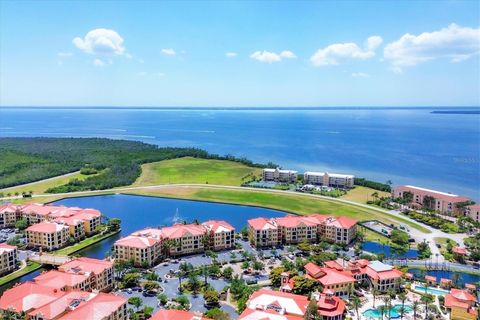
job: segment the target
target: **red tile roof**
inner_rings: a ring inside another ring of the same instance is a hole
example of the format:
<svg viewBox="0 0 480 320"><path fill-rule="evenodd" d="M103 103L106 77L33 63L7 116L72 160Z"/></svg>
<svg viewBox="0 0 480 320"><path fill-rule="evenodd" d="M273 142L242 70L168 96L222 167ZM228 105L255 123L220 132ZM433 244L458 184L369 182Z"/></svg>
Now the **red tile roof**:
<svg viewBox="0 0 480 320"><path fill-rule="evenodd" d="M474 284L466 283L465 286L465 288L470 289L476 289L476 286Z"/></svg>
<svg viewBox="0 0 480 320"><path fill-rule="evenodd" d="M284 314L282 315L277 312L273 310L268 310L252 309L246 308L241 314L238 319L239 320L303 320L303 317L294 315L286 315Z"/></svg>
<svg viewBox="0 0 480 320"><path fill-rule="evenodd" d="M277 227L274 221L274 220L261 217L259 218L257 218L248 220L248 224L255 230L278 229L277 228Z"/></svg>
<svg viewBox="0 0 480 320"><path fill-rule="evenodd" d="M277 225L282 227L289 228L301 226L316 226L318 223L312 219L308 219L308 217L293 216L289 216L278 218L276 218L276 221Z"/></svg>
<svg viewBox="0 0 480 320"><path fill-rule="evenodd" d="M356 279L352 277L350 273L344 271L340 271L326 267L326 268L319 267L313 263L310 262L304 266L307 273L307 275L321 283L324 286L329 286L338 284L342 284L355 283Z"/></svg>
<svg viewBox="0 0 480 320"><path fill-rule="evenodd" d="M152 238L145 237L139 236L128 236L115 241L115 245L121 246L138 248L143 249L147 248L152 247L159 242L159 240Z"/></svg>
<svg viewBox="0 0 480 320"><path fill-rule="evenodd" d="M62 272L55 270L50 270L52 271L45 272L34 278L35 283L43 286L52 288L60 290L64 288L72 288L86 281L90 277L82 274L75 274Z"/></svg>
<svg viewBox="0 0 480 320"><path fill-rule="evenodd" d="M452 252L460 255L467 255L468 253L466 249L467 248L458 247L454 247L452 250Z"/></svg>
<svg viewBox="0 0 480 320"><path fill-rule="evenodd" d="M232 225L225 221L221 220L210 220L203 223L201 224L205 226L206 226L209 230L214 232L215 233L226 232L230 232L235 230L235 229Z"/></svg>
<svg viewBox="0 0 480 320"><path fill-rule="evenodd" d="M42 286L32 282L27 281L4 292L0 299L0 310L12 310L16 312L27 312L40 307L57 299L63 296L65 293L52 288Z"/></svg>
<svg viewBox="0 0 480 320"><path fill-rule="evenodd" d="M58 319L61 320L102 320L108 317L113 313L117 311L123 305L127 303L126 299L122 297L113 295L112 294L98 293L95 297L82 304L72 311Z"/></svg>
<svg viewBox="0 0 480 320"><path fill-rule="evenodd" d="M247 307L251 309L256 309L259 307L263 307L264 309L268 309L268 306L276 306L283 310L286 314L304 316L308 303L308 298L304 296L284 292L269 290L271 289L262 288L251 295L247 303Z"/></svg>
<svg viewBox="0 0 480 320"><path fill-rule="evenodd" d="M395 192L411 192L415 194L417 194L423 197L426 196L430 196L435 198L439 200L447 201L452 203L469 201L470 199L469 198L456 195L428 189L412 186L400 186L395 188L394 187Z"/></svg>
<svg viewBox="0 0 480 320"><path fill-rule="evenodd" d="M345 269L336 261L325 261L324 263L325 267L332 269L339 270L337 271L342 271Z"/></svg>
<svg viewBox="0 0 480 320"><path fill-rule="evenodd" d="M199 236L205 234L206 230L204 226L195 224L176 224L170 227L165 227L161 229L162 235L163 233L164 238L173 239L181 238L187 235L195 236Z"/></svg>
<svg viewBox="0 0 480 320"><path fill-rule="evenodd" d="M59 267L59 270L66 272L77 273L93 273L97 275L101 274L104 271L108 269L113 267L113 262L105 260L94 259L85 257L80 257L64 264Z"/></svg>
<svg viewBox="0 0 480 320"><path fill-rule="evenodd" d="M76 303L90 299L95 294L88 292L75 290L67 293L63 296L32 311L27 314L31 317L35 317L38 316L45 320L56 319L60 316L69 311L69 307Z"/></svg>
<svg viewBox="0 0 480 320"><path fill-rule="evenodd" d="M445 307L450 308L454 307L461 308L467 310L469 310L475 301L475 297L468 292L464 290L455 289L451 289L451 292L445 296Z"/></svg>
<svg viewBox="0 0 480 320"><path fill-rule="evenodd" d="M333 317L341 315L345 312L345 302L341 298L334 296L334 292L330 290L325 290L323 294L321 294L320 298L317 303L318 311L321 316L328 317Z"/></svg>
<svg viewBox="0 0 480 320"><path fill-rule="evenodd" d="M426 275L425 278L425 280L435 282L437 281L437 278L434 276Z"/></svg>
<svg viewBox="0 0 480 320"><path fill-rule="evenodd" d="M161 309L153 315L150 319L151 320L209 320L192 312L180 310L173 310Z"/></svg>
<svg viewBox="0 0 480 320"><path fill-rule="evenodd" d="M11 251L17 249L17 247L12 245L10 245L6 243L0 243L0 254L6 251Z"/></svg>
<svg viewBox="0 0 480 320"><path fill-rule="evenodd" d="M53 222L49 222L45 221L32 225L25 230L35 232L49 233L53 233L61 231L63 229L67 229L68 231L68 226L61 224Z"/></svg>

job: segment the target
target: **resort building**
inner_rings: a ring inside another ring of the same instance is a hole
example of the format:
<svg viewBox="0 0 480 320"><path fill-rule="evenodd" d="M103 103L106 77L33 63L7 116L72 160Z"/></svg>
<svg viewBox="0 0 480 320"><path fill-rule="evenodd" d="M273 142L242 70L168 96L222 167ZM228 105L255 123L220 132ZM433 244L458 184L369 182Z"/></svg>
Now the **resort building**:
<svg viewBox="0 0 480 320"><path fill-rule="evenodd" d="M280 320L295 319L303 319L308 303L308 298L304 296L295 294L270 290L271 289L262 288L252 294L247 302L247 307L239 317L239 320L282 319Z"/></svg>
<svg viewBox="0 0 480 320"><path fill-rule="evenodd" d="M231 225L225 221L210 220L201 224L207 229L208 236L210 241L209 246L214 250L220 250L229 249L233 247L235 240L235 228Z"/></svg>
<svg viewBox="0 0 480 320"><path fill-rule="evenodd" d="M316 293L313 294L313 298L317 301L318 312L322 320L341 320L344 318L345 308L346 305L344 301L336 295L334 290L329 289L325 289L322 294Z"/></svg>
<svg viewBox="0 0 480 320"><path fill-rule="evenodd" d="M16 266L17 260L17 248L16 246L12 246L5 243L0 243L0 275L5 275L3 274L9 273L16 269L17 265Z"/></svg>
<svg viewBox="0 0 480 320"><path fill-rule="evenodd" d="M206 237L207 233L207 229L203 225L189 224L176 224L170 227L165 227L161 229L161 233L163 237L163 240L168 239L172 240L172 245L169 250L169 255L174 256L197 253L205 251L205 246L208 242Z"/></svg>
<svg viewBox="0 0 480 320"><path fill-rule="evenodd" d="M17 219L17 205L7 204L5 205L0 205L0 229L14 226Z"/></svg>
<svg viewBox="0 0 480 320"><path fill-rule="evenodd" d="M61 224L54 222L41 222L31 226L26 229L27 241L27 245L30 247L37 247L49 250L57 249L65 246L68 242L70 235L70 229L67 225Z"/></svg>
<svg viewBox="0 0 480 320"><path fill-rule="evenodd" d="M58 218L54 220L55 223L62 224L68 226L70 236L76 240L80 240L84 238L85 238L85 233L83 221L78 219L75 217L68 217L66 218Z"/></svg>
<svg viewBox="0 0 480 320"><path fill-rule="evenodd" d="M160 229L154 228L150 228L134 232L129 236L121 239L115 242L114 246L116 258L122 261L132 261L137 265L142 265L146 264L150 266L165 256L177 256L203 252L209 249L216 250L222 250L234 247L234 227L224 221L211 220L201 224L176 224L170 227L165 227Z"/></svg>
<svg viewBox="0 0 480 320"><path fill-rule="evenodd" d="M20 212L21 217L26 219L29 225L39 223L45 221L49 216L52 212L59 209L59 207L55 206L39 204L26 204L28 205L19 206L18 208Z"/></svg>
<svg viewBox="0 0 480 320"><path fill-rule="evenodd" d="M47 320L78 320L91 319L114 320L128 320L127 305L127 300L122 297L110 294L89 292L74 290L66 292L50 286L41 285L35 282L28 281L10 289L6 290L0 298L0 319L4 315L8 314L13 314L16 319Z"/></svg>
<svg viewBox="0 0 480 320"><path fill-rule="evenodd" d="M381 292L385 292L389 289L398 289L399 284L399 280L403 274L401 271L390 265L388 265L379 261L372 261L365 269L366 273L370 280L374 289L376 289Z"/></svg>
<svg viewBox="0 0 480 320"><path fill-rule="evenodd" d="M470 201L469 198L464 197L453 194L407 185L405 186L401 186L394 188L392 194L393 198L401 198L408 201L408 206L414 209L419 209L426 208L447 215L453 215L464 214L464 209L458 206Z"/></svg>
<svg viewBox="0 0 480 320"><path fill-rule="evenodd" d="M114 245L115 256L118 261L131 262L138 266L144 265L151 266L158 260L161 254L161 243L159 239L142 236L131 235L116 241Z"/></svg>
<svg viewBox="0 0 480 320"><path fill-rule="evenodd" d="M329 241L333 243L342 243L349 244L356 236L356 221L347 217L333 217L318 214L305 217L297 216L290 216L278 218L259 218L248 220L248 226L249 236L251 244L257 247L274 246L281 244L295 244L303 241L316 242L322 240Z"/></svg>
<svg viewBox="0 0 480 320"><path fill-rule="evenodd" d="M304 266L307 278L314 280L320 283L323 289L327 289L331 290L338 296L345 297L349 297L351 293L354 289L354 286L357 281L348 271L344 271L340 266L340 270L333 268L325 267L321 267L311 262L309 262Z"/></svg>
<svg viewBox="0 0 480 320"><path fill-rule="evenodd" d="M248 229L249 239L252 245L256 247L276 246L280 244L279 233L278 227L275 220L276 219L258 218L248 220Z"/></svg>
<svg viewBox="0 0 480 320"><path fill-rule="evenodd" d="M52 270L43 273L33 279L35 283L36 283L42 286L52 288L56 290L63 291L79 290L86 291L90 291L90 280L88 275L82 274L69 273L61 272L56 270Z"/></svg>
<svg viewBox="0 0 480 320"><path fill-rule="evenodd" d="M0 298L0 315L4 315L9 312L15 314L19 319L23 319L25 314L35 310L60 298L66 293L52 288L39 285L33 282L27 281L10 289L6 290Z"/></svg>
<svg viewBox="0 0 480 320"><path fill-rule="evenodd" d="M89 279L90 283L89 285L92 290L96 290L105 292L111 290L114 284L114 273L113 262L105 260L94 259L85 257L81 257L66 263L62 265L58 268L59 271L72 274L80 274L87 275Z"/></svg>
<svg viewBox="0 0 480 320"><path fill-rule="evenodd" d="M478 222L480 222L480 205L470 205L465 208L465 216L469 217L475 221Z"/></svg>
<svg viewBox="0 0 480 320"><path fill-rule="evenodd" d="M354 188L354 181L355 177L353 175L341 174L322 172L312 172L308 171L304 173L304 184L319 185L332 187L339 188Z"/></svg>
<svg viewBox="0 0 480 320"><path fill-rule="evenodd" d="M476 297L469 292L465 290L455 289L451 289L450 293L445 296L444 304L446 308L450 309L450 320L474 320L478 319L478 313L475 307Z"/></svg>
<svg viewBox="0 0 480 320"><path fill-rule="evenodd" d="M293 170L285 170L278 168L273 169L271 168L265 168L262 173L262 177L263 181L271 181L285 183L294 183L298 180L297 179L298 172Z"/></svg>
<svg viewBox="0 0 480 320"><path fill-rule="evenodd" d="M196 313L188 311L181 310L167 309L161 309L153 315L150 319L151 320L209 320L208 318L202 317L202 313Z"/></svg>

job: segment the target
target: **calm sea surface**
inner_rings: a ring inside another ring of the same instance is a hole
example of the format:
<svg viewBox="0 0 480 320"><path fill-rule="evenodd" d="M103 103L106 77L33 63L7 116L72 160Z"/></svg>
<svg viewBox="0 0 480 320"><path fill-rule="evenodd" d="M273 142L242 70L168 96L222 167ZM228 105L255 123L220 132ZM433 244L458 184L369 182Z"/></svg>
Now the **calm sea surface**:
<svg viewBox="0 0 480 320"><path fill-rule="evenodd" d="M94 137L138 140L163 146L192 146L202 148L214 153L242 156L261 162L273 161L286 168L349 173L383 182L389 180L396 184L412 184L469 196L480 201L480 114L433 114L427 109L395 110L209 110L61 109L20 109L0 108L0 136Z"/></svg>

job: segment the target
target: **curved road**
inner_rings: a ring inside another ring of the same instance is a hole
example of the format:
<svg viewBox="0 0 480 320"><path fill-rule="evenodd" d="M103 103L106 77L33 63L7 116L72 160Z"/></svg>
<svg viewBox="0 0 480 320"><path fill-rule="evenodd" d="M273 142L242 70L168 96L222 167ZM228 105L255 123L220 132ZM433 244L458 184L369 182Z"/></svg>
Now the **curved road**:
<svg viewBox="0 0 480 320"><path fill-rule="evenodd" d="M312 198L317 198L356 206L379 212L390 216L395 219L402 214L398 211L392 209L391 211L352 201L339 198L334 198L326 196L280 190L270 189L264 189L245 187L204 184L164 184L160 185L145 186L131 187L124 187L104 190L82 191L66 193L48 194L35 194L31 197L36 198L60 196L86 195L93 194L114 192L119 193L126 191L160 189L164 188L181 187L185 188L196 187L230 190L246 190L258 192L264 192L302 196ZM410 227L410 234L417 242L422 241L427 241L431 250L433 255L439 254L439 263L445 260L436 246L434 238L439 237L448 238L453 240L463 247L463 239L467 234L449 234L414 220L406 216L402 216L401 218L428 229L431 233L425 233ZM6 200L22 198L21 196L14 196L1 198L2 200Z"/></svg>

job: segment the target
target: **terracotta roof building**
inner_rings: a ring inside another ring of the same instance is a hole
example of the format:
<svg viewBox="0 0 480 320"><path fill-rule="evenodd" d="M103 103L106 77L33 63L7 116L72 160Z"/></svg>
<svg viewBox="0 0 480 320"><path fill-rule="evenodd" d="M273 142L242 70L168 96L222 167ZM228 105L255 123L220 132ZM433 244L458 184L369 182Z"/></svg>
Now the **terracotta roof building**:
<svg viewBox="0 0 480 320"><path fill-rule="evenodd" d="M353 290L355 284L357 280L353 277L351 273L347 271L334 269L327 267L321 267L309 261L304 267L306 272L306 277L317 281L321 284L324 289L334 290L338 296L343 296L348 297Z"/></svg>
<svg viewBox="0 0 480 320"><path fill-rule="evenodd" d="M471 200L469 198L439 191L413 186L405 185L407 186L399 186L393 189L393 198L408 198L406 194L411 194L412 196L409 206L413 208L422 208L426 206L430 209L447 215L464 214L463 210L455 206L459 203L464 203Z"/></svg>
<svg viewBox="0 0 480 320"><path fill-rule="evenodd" d="M114 275L113 264L111 261L95 259L84 257L80 257L64 264L59 267L59 271L75 274L83 274L88 276L90 280L90 285L91 289L102 291L108 291L113 288L114 280Z"/></svg>
<svg viewBox="0 0 480 320"><path fill-rule="evenodd" d="M0 275L6 274L11 272L17 268L17 247L15 246L9 245L6 243L0 243Z"/></svg>
<svg viewBox="0 0 480 320"><path fill-rule="evenodd" d="M66 225L54 222L49 222L45 221L32 225L26 229L27 241L27 245L30 247L39 247L47 250L51 250L58 249L67 245L70 235L69 227Z"/></svg>
<svg viewBox="0 0 480 320"><path fill-rule="evenodd" d="M208 318L204 318L201 314L196 314L192 312L180 310L175 310L161 309L153 315L150 319L151 320L209 320Z"/></svg>
<svg viewBox="0 0 480 320"><path fill-rule="evenodd" d="M471 293L465 290L451 289L450 293L445 296L445 307L451 310L451 319L469 319L473 320L478 319L477 316L478 316L477 311L474 307L476 299Z"/></svg>

